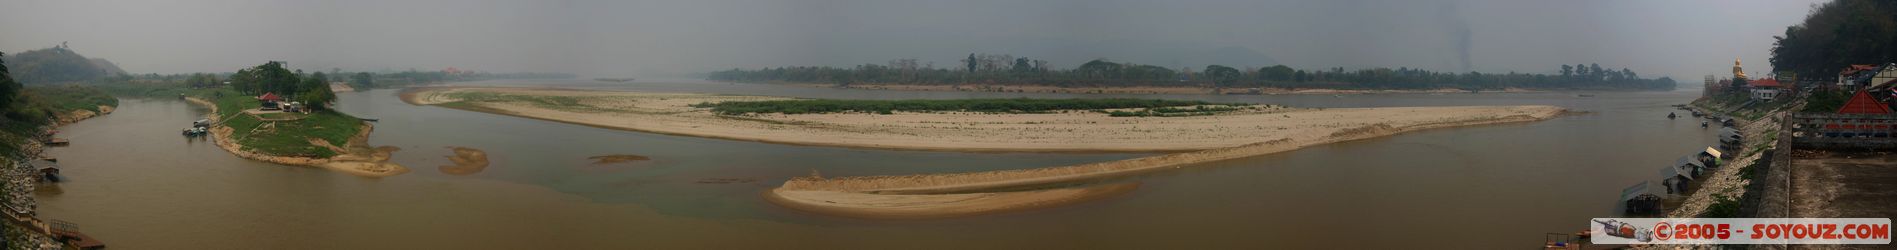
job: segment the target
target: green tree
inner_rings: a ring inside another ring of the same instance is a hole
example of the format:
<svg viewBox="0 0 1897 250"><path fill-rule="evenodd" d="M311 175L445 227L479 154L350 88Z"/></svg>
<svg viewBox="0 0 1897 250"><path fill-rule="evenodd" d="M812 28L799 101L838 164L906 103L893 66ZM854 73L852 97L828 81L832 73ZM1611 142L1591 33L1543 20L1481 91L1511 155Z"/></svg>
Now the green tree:
<svg viewBox="0 0 1897 250"><path fill-rule="evenodd" d="M1033 67L1031 61L1026 57L1021 57L1014 60L1011 71L1018 74L1022 74L1029 73L1033 71Z"/></svg>
<svg viewBox="0 0 1897 250"><path fill-rule="evenodd" d="M1592 74L1589 72L1587 67L1583 64L1577 64L1573 67L1576 68L1574 78L1569 80L1582 81L1586 81L1585 79Z"/></svg>
<svg viewBox="0 0 1897 250"><path fill-rule="evenodd" d="M1790 71L1798 75L1813 76L1835 75L1840 69L1852 64L1875 64L1897 61L1897 17L1888 13L1897 12L1897 1L1849 0L1837 0L1813 6L1803 22L1786 28L1783 35L1775 36L1770 63L1774 72Z"/></svg>
<svg viewBox="0 0 1897 250"><path fill-rule="evenodd" d="M0 59L0 108L0 112L11 110L12 104L18 97L23 86L19 83L14 81L9 70L5 64L4 59ZM5 58L5 53L0 53L0 58Z"/></svg>
<svg viewBox="0 0 1897 250"><path fill-rule="evenodd" d="M1274 81L1292 81L1295 74L1295 70L1287 66L1281 65L1270 66L1259 70L1259 76L1261 80Z"/></svg>
<svg viewBox="0 0 1897 250"><path fill-rule="evenodd" d="M373 75L369 73L365 72L360 72L351 76L351 80L350 83L353 87L361 89L368 89L373 88L374 84Z"/></svg>
<svg viewBox="0 0 1897 250"><path fill-rule="evenodd" d="M325 74L321 72L316 72L302 82L300 88L303 92L296 93L297 100L305 105L312 110L324 110L328 108L330 104L334 102L335 98L333 91L329 86L327 78Z"/></svg>
<svg viewBox="0 0 1897 250"><path fill-rule="evenodd" d="M1594 64L1590 64L1589 69L1590 74L1588 81L1600 81L1606 76L1606 72L1603 72L1603 69L1596 63Z"/></svg>
<svg viewBox="0 0 1897 250"><path fill-rule="evenodd" d="M1227 66L1217 65L1208 65L1204 71L1207 77L1214 83L1214 87L1221 87L1229 85L1237 81L1241 77L1242 73L1238 70Z"/></svg>
<svg viewBox="0 0 1897 250"><path fill-rule="evenodd" d="M967 72L972 73L976 71L979 63L979 58L978 60L973 52L963 61L966 63Z"/></svg>

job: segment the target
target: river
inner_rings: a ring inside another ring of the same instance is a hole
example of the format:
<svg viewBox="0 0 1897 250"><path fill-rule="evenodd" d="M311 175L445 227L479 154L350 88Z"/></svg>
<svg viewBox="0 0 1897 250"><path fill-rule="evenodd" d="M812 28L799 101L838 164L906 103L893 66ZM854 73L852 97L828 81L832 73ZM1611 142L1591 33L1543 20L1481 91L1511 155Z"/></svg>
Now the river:
<svg viewBox="0 0 1897 250"><path fill-rule="evenodd" d="M115 249L603 249L668 247L927 248L1170 248L1193 247L1360 248L1520 248L1541 245L1543 233L1584 230L1588 218L1613 216L1620 187L1659 177L1659 169L1678 157L1715 143L1715 130L1699 128L1697 119L1665 119L1671 105L1689 102L1697 92L1668 92L1534 93L1218 96L1206 95L1091 95L968 92L907 92L699 82L609 84L559 80L473 82L465 85L524 86L867 99L1006 97L1137 97L1280 104L1307 107L1350 107L1545 104L1588 112L1541 122L1433 130L1309 148L1136 177L1142 188L1122 196L1067 207L994 215L921 221L875 221L813 215L771 206L757 195L789 178L818 172L826 176L933 173L1030 168L1133 158L1150 154L967 153L814 147L648 134L402 103L391 89L340 93L339 110L361 117L379 119L370 144L400 147L390 161L412 168L412 173L377 180L314 168L280 166L237 158L204 141L183 138L176 133L208 110L173 99L124 99L116 113L60 128L73 146L50 149L70 180L38 193L42 218L70 221ZM492 163L484 171L466 176L445 174L436 167L450 164L451 146L485 150ZM588 156L638 154L651 160L597 165Z"/></svg>

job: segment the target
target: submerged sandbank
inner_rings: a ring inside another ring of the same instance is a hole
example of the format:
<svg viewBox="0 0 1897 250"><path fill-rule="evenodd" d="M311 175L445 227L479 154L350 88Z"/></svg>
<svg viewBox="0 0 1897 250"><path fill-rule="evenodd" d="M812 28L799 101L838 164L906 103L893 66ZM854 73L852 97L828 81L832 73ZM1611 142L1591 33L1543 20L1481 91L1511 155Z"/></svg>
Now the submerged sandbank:
<svg viewBox="0 0 1897 250"><path fill-rule="evenodd" d="M1139 183L1133 182L1076 187L1042 189L1022 191L921 195L885 194L813 190L772 190L765 196L771 203L786 207L822 214L848 217L878 219L924 219L954 217L1026 210L1060 206L1111 197L1137 189Z"/></svg>
<svg viewBox="0 0 1897 250"><path fill-rule="evenodd" d="M623 154L617 154L613 155L607 155L588 157L589 160L594 160L594 164L598 165L601 164L611 164L627 162L650 160L650 157L637 155Z"/></svg>
<svg viewBox="0 0 1897 250"><path fill-rule="evenodd" d="M455 154L447 157L454 164L438 166L438 170L442 173L452 175L462 176L474 174L484 171L490 163L486 152L478 149L463 147L449 147Z"/></svg>
<svg viewBox="0 0 1897 250"><path fill-rule="evenodd" d="M876 148L975 151L1096 151L1183 152L1125 160L1044 168L963 173L827 178L813 176L795 178L764 194L775 203L802 210L844 216L880 218L933 218L976 214L1082 201L1099 196L1124 192L1133 188L1104 186L1088 188L1065 187L1146 172L1293 150L1314 145L1384 136L1426 129L1545 120L1566 112L1553 106L1406 107L1314 109L1259 106L1211 115L1176 117L1114 117L1099 112L1081 111L1027 114L948 112L873 114L866 113L721 115L690 105L709 102L791 99L778 97L566 90L556 89L450 87L412 89L402 94L406 102L619 129L681 135L794 144Z"/></svg>

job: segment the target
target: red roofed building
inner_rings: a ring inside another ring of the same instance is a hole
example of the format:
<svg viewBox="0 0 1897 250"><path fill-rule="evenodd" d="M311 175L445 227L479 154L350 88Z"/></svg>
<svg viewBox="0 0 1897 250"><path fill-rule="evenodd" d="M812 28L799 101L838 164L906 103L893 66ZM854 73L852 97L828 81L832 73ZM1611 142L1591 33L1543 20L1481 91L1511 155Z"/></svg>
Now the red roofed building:
<svg viewBox="0 0 1897 250"><path fill-rule="evenodd" d="M1893 113L1892 109L1887 105L1873 98L1869 93L1871 91L1857 91L1857 93L1842 106L1837 112L1841 114L1889 114Z"/></svg>
<svg viewBox="0 0 1897 250"><path fill-rule="evenodd" d="M1753 88L1782 88L1785 86L1778 81L1774 79L1762 79L1758 80L1749 81L1748 85Z"/></svg>
<svg viewBox="0 0 1897 250"><path fill-rule="evenodd" d="M1878 65L1872 64L1854 64L1847 67L1840 72L1838 78L1838 83L1839 87L1848 87L1846 89L1856 83L1861 78L1861 74L1869 72L1877 72Z"/></svg>
<svg viewBox="0 0 1897 250"><path fill-rule="evenodd" d="M1775 99L1776 96L1782 92L1788 87L1775 79L1760 79L1747 82L1747 86L1750 90L1752 99L1769 101Z"/></svg>
<svg viewBox="0 0 1897 250"><path fill-rule="evenodd" d="M278 103L284 100L279 96L272 93L266 93L255 98L260 101L261 107L266 110L278 109L280 106Z"/></svg>

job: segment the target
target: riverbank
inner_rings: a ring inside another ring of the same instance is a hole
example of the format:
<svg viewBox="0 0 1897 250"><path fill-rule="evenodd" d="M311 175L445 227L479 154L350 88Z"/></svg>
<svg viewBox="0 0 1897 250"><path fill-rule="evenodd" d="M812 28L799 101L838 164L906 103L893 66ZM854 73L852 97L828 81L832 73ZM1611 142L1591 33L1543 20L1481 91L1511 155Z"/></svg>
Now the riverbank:
<svg viewBox="0 0 1897 250"><path fill-rule="evenodd" d="M1191 86L1134 86L1112 87L1068 87L1045 85L1009 85L987 84L935 85L907 84L857 84L847 85L812 83L768 83L768 84L815 88L910 91L981 92L1052 93L1081 94L1204 94L1249 95L1315 94L1320 95L1355 94L1394 94L1417 93L1471 93L1469 90L1451 88L1431 89L1398 89L1376 90L1297 88L1215 88ZM1478 92L1525 93L1544 91L1518 88L1507 88L1502 90L1482 90Z"/></svg>
<svg viewBox="0 0 1897 250"><path fill-rule="evenodd" d="M319 138L291 138L290 141L301 141L315 147L335 153L327 157L308 155L283 155L257 151L242 143L235 137L237 129L228 125L228 120L248 115L240 111L220 112L220 104L195 97L185 97L188 102L208 107L210 111L206 117L213 125L210 130L214 142L221 148L241 158L261 161L284 165L318 167L364 177L385 177L403 174L411 171L400 165L387 162L388 152L370 149L366 143L367 138L373 130L373 124L357 121L358 125L342 146L337 146L327 140ZM282 136L303 137L295 135L264 135L268 136ZM247 98L241 96L224 98Z"/></svg>
<svg viewBox="0 0 1897 250"><path fill-rule="evenodd" d="M1101 198L1133 189L1129 185L1071 186L1164 169L1287 151L1314 145L1378 137L1426 129L1545 120L1567 112L1561 108L1544 106L1415 107L1311 109L1258 105L1208 115L1167 117L1116 117L1097 111L1061 111L1025 114L1013 113L925 112L720 115L692 105L710 102L788 100L782 97L592 91L534 88L448 87L412 89L400 95L411 103L643 132L792 144L893 149L1007 152L1183 152L1136 159L1047 168L947 174L826 178L816 176L795 178L764 194L774 203L806 211L843 216L873 218L932 218L1000 212L1043 207Z"/></svg>
<svg viewBox="0 0 1897 250"><path fill-rule="evenodd" d="M1380 124L1396 128L1433 124L1476 122L1519 116L1551 116L1561 109L1548 106L1491 106L1308 109L1266 105L1256 105L1210 115L1170 117L1115 117L1098 111L1070 110L1041 113L895 112L888 114L856 113L722 115L691 105L712 102L789 100L781 97L664 93L589 91L535 88L444 87L411 89L401 95L410 104L429 105L608 128L665 134L804 145L891 149L996 152L1180 152L1233 147L1259 142L1291 138L1311 140L1340 131Z"/></svg>
<svg viewBox="0 0 1897 250"><path fill-rule="evenodd" d="M0 175L5 175L0 180L0 193L0 210L4 210L4 238L10 247L24 247L50 249L60 248L64 245L53 237L53 230L49 223L41 220L38 213L38 200L33 197L42 183L42 176L28 162L45 158L45 141L56 137L55 131L60 127L111 113L118 104L117 99L91 88L66 86L62 87L32 87L21 97L32 97L24 101L11 103L22 106L4 109L5 112L21 112L6 117L51 117L47 119L21 120L0 118Z"/></svg>

